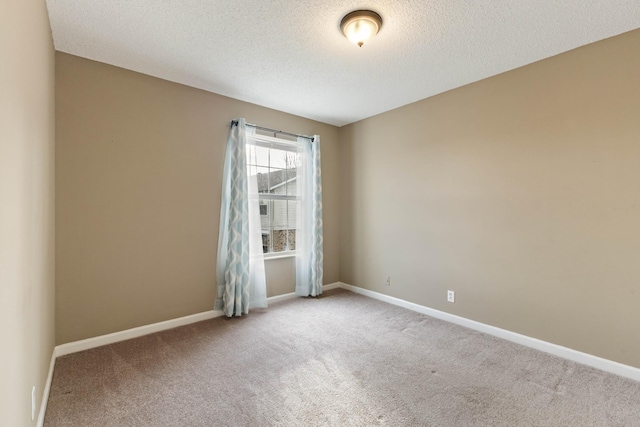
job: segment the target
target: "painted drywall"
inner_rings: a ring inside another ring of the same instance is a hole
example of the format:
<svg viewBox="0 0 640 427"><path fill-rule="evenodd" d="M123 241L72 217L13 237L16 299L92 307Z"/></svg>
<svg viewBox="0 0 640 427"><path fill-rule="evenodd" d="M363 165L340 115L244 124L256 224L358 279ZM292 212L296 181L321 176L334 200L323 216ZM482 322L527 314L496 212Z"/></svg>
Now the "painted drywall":
<svg viewBox="0 0 640 427"><path fill-rule="evenodd" d="M58 52L56 56L56 281L56 340L60 344L210 310L215 299L215 271L223 159L230 119L243 116L251 123L304 134L319 134L322 140L325 268L324 281L328 284L339 280L338 229L338 128L104 64ZM292 273L294 258L267 261L268 296L294 291Z"/></svg>
<svg viewBox="0 0 640 427"><path fill-rule="evenodd" d="M54 50L45 2L37 1L8 0L0 3L0 129L0 344L0 426L33 426L37 422L31 420L31 387L36 386L36 418L40 406L54 345L54 136Z"/></svg>
<svg viewBox="0 0 640 427"><path fill-rule="evenodd" d="M341 215L340 280L351 284L640 368L640 178L640 31L633 31L346 126L340 130ZM455 304L446 303L447 289L456 291ZM391 276L391 286L384 285L387 276Z"/></svg>

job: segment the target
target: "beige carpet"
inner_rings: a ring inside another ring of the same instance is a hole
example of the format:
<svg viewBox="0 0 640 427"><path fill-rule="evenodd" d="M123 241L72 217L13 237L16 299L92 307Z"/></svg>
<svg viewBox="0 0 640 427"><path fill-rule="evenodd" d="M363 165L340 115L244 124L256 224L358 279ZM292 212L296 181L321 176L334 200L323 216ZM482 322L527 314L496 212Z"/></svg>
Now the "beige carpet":
<svg viewBox="0 0 640 427"><path fill-rule="evenodd" d="M45 422L45 426L469 426L640 426L640 383L619 377L346 291L334 290L317 299L297 299L274 304L267 310L253 310L250 315L239 319L219 318L59 358L56 363Z"/></svg>

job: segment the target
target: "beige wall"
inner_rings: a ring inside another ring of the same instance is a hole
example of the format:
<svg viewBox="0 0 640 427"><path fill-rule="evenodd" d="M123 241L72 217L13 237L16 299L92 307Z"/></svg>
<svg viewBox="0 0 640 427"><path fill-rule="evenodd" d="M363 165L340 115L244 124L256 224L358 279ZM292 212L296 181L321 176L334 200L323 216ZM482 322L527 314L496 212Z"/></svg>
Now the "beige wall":
<svg viewBox="0 0 640 427"><path fill-rule="evenodd" d="M100 63L58 52L56 56L56 229L58 233L56 247L56 339L59 344L161 321L212 309L215 296L215 270L223 159L229 122L233 117L244 117L251 123L300 133L321 135L324 179L325 284L339 280L338 233L338 128ZM293 258L267 262L269 296L293 291Z"/></svg>
<svg viewBox="0 0 640 427"><path fill-rule="evenodd" d="M640 31L634 31L341 128L341 246L340 279L356 285L640 368L640 48ZM456 290L456 304L446 303L446 290ZM386 276L391 275L391 287L383 286Z"/></svg>
<svg viewBox="0 0 640 427"><path fill-rule="evenodd" d="M342 129L62 53L56 55L57 304L57 343L63 343L208 310L213 303L221 172L229 119L240 116L266 126L322 136L325 237L325 284L339 280L607 358L640 367L640 343L637 339L640 268L633 255L640 253L640 193L635 190L638 179L640 91L636 76L640 66L640 32L636 31L589 46L347 126ZM268 295L291 292L294 281L293 258L267 261ZM446 304L446 289L456 290L456 304ZM391 287L384 287L386 276L391 276Z"/></svg>
<svg viewBox="0 0 640 427"><path fill-rule="evenodd" d="M31 420L31 388L36 386L37 417L54 345L54 59L54 53L45 1L7 0L0 3L0 287L0 426L31 426L37 423Z"/></svg>

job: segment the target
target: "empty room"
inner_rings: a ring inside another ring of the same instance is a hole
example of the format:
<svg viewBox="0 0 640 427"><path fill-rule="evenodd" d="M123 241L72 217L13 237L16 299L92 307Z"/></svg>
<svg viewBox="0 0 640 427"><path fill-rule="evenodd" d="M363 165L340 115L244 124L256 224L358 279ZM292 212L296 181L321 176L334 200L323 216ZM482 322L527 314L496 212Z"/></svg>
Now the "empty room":
<svg viewBox="0 0 640 427"><path fill-rule="evenodd" d="M404 1L161 1L3 0L0 9L0 323L2 333L0 426L640 426L640 6L640 0Z"/></svg>

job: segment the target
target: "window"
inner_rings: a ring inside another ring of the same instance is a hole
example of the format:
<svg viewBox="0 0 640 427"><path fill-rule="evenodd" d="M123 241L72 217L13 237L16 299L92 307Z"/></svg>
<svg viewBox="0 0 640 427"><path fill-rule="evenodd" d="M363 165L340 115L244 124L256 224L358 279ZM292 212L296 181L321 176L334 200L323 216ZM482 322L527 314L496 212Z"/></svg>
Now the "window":
<svg viewBox="0 0 640 427"><path fill-rule="evenodd" d="M299 165L299 159L297 151L297 142L279 138L270 137L262 135L249 135L248 140L248 153L247 160L251 175L256 175L258 188L263 250L264 254L280 254L295 251L296 247L296 219L298 200L296 193L296 172Z"/></svg>

